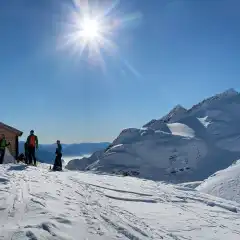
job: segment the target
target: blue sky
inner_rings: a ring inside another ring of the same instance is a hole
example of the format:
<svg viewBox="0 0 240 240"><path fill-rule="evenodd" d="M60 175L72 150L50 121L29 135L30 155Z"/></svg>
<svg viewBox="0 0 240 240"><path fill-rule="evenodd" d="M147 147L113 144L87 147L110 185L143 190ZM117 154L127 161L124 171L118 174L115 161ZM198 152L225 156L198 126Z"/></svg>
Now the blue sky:
<svg viewBox="0 0 240 240"><path fill-rule="evenodd" d="M240 18L240 2L236 0L126 0L121 1L112 11L108 17L113 20L119 20L123 23L116 28L111 40L118 46L119 52L110 54L102 53L105 63L105 69L87 60L87 54L72 54L73 49L69 46L63 49L59 46L64 45L64 36L72 4L67 0L43 0L39 1L25 0L1 0L0 5L0 43L1 121L7 124L15 126L24 132L23 140L31 129L35 129L41 143L50 143L58 139L66 143L77 142L85 142L110 141L116 137L123 128L132 127L140 127L145 123L153 118L158 118L169 111L175 105L179 103L186 107L190 107L204 98L232 87L239 90L240 68L240 30L239 26ZM100 1L99 7L103 8L113 1Z"/></svg>

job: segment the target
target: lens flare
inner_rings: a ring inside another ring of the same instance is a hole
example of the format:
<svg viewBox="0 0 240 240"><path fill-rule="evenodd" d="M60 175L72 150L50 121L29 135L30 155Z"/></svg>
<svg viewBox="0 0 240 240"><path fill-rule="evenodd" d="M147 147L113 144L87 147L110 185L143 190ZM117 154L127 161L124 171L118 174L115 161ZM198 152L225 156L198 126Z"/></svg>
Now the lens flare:
<svg viewBox="0 0 240 240"><path fill-rule="evenodd" d="M83 55L92 63L97 63L105 68L105 63L103 55L106 53L111 56L118 53L119 55L118 46L116 43L116 35L127 26L130 26L135 20L139 20L141 17L140 13L127 15L125 14L122 16L117 16L116 8L117 8L121 0L117 0L106 6L101 5L101 0L98 5L93 6L93 5L90 6L87 0L74 0L74 4L70 7L69 16L65 24L66 26L61 43L61 48L65 48L72 49L73 53L81 57Z"/></svg>
<svg viewBox="0 0 240 240"><path fill-rule="evenodd" d="M85 40L89 40L91 41L95 39L99 36L100 28L100 26L98 22L94 19L85 19L82 24L82 34L83 38L87 39Z"/></svg>

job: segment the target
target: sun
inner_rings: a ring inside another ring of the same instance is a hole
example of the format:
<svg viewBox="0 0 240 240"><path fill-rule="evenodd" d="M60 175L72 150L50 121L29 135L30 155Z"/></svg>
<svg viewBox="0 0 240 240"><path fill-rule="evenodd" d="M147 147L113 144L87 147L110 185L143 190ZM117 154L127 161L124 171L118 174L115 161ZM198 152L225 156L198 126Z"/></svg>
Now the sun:
<svg viewBox="0 0 240 240"><path fill-rule="evenodd" d="M120 4L120 0L112 0L110 4L100 3L106 1L99 1L99 4L89 4L89 2L94 2L87 0L72 0L74 5L67 5L63 8L67 10L66 18L63 22L64 28L60 38L59 45L59 49L70 49L71 54L76 56L95 66L100 66L104 71L105 67L105 60L109 57L116 57L116 59L121 59L118 42L119 31L122 31L124 27L134 20L140 19L141 15L137 14L125 14L118 16L118 12L117 8ZM132 69L129 63L124 59L124 65Z"/></svg>
<svg viewBox="0 0 240 240"><path fill-rule="evenodd" d="M109 38L113 29L112 26L108 24L105 17L100 15L94 16L86 11L79 12L73 12L71 16L71 25L69 28L68 34L65 35L65 45L73 45L74 52L79 52L80 56L86 52L89 60L96 62L103 62L102 53L103 49L105 51L114 52L117 48L113 41Z"/></svg>
<svg viewBox="0 0 240 240"><path fill-rule="evenodd" d="M90 41L97 40L97 38L99 38L101 30L101 27L99 22L95 19L94 19L87 18L83 20L80 27L81 27L81 32L82 36L86 41Z"/></svg>

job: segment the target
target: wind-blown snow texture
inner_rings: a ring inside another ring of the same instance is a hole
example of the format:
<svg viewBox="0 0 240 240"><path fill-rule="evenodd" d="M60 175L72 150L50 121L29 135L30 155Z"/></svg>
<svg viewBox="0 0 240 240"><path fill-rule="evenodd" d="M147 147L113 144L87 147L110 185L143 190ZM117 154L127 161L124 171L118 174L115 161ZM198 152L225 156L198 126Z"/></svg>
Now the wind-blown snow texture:
<svg viewBox="0 0 240 240"><path fill-rule="evenodd" d="M48 171L46 165L41 165L37 168L11 164L0 166L0 240L33 240L48 239L63 240L84 239L95 240L102 239L107 240L120 239L143 240L147 239L182 240L186 239L191 240L224 240L228 239L235 240L240 239L240 217L239 213L240 207L238 203L220 199L183 186L160 183L136 178L111 176L89 173L71 172L73 171L58 173Z"/></svg>
<svg viewBox="0 0 240 240"><path fill-rule="evenodd" d="M240 203L240 161L238 161L233 165L229 167L228 168L217 172L201 183L196 189L202 192L210 194L219 197L234 201Z"/></svg>
<svg viewBox="0 0 240 240"><path fill-rule="evenodd" d="M174 108L170 113L158 120L152 120L140 129L132 128L123 130L121 133L105 151L101 151L94 153L91 157L80 160L74 160L69 162L66 168L70 170L90 170L98 172L119 173L134 175L143 178L158 180L187 181L193 181L202 180L219 170L228 167L232 162L240 157L240 97L239 93L232 89L230 89L205 100L188 110L179 105Z"/></svg>

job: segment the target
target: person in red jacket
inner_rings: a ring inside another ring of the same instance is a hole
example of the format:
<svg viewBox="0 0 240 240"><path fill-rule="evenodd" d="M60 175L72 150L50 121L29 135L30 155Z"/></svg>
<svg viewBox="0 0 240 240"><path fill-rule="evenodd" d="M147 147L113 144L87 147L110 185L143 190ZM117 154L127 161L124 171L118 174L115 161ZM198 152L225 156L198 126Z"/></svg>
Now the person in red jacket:
<svg viewBox="0 0 240 240"><path fill-rule="evenodd" d="M34 130L32 130L31 129L30 134L27 139L27 143L28 155L29 164L33 164L32 163L34 159L34 164L36 167L36 159L35 152L37 148L38 150L38 137L34 134Z"/></svg>

